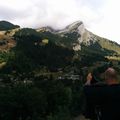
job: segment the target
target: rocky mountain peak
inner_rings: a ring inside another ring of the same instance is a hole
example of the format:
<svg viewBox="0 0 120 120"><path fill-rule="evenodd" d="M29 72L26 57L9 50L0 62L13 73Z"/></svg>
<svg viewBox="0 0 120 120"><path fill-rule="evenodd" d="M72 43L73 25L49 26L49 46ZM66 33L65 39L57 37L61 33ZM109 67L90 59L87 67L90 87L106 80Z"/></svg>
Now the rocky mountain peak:
<svg viewBox="0 0 120 120"><path fill-rule="evenodd" d="M79 28L83 29L84 24L82 23L84 22L78 21L75 22L69 25L63 29L58 31L59 34L64 34L72 32L71 33L78 31L78 27Z"/></svg>
<svg viewBox="0 0 120 120"><path fill-rule="evenodd" d="M62 36L67 37L69 38L70 34L73 35L74 35L74 39L73 48L75 51L81 50L81 45L82 43L86 45L87 46L88 46L92 43L96 42L96 40L95 35L88 31L85 27L84 23L80 21L76 21L78 22L75 22L67 26L65 29L61 30L60 30L57 32L56 33Z"/></svg>
<svg viewBox="0 0 120 120"><path fill-rule="evenodd" d="M84 24L82 23L84 22L78 21L75 22L67 26L65 29L73 30L74 29L78 29L78 27L79 27Z"/></svg>

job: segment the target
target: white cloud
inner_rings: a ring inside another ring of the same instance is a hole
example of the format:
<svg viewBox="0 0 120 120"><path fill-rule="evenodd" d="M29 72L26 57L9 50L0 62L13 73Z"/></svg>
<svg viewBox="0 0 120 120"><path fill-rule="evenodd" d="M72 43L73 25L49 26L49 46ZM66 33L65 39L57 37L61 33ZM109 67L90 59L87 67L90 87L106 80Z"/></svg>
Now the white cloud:
<svg viewBox="0 0 120 120"><path fill-rule="evenodd" d="M116 0L106 0L106 3L104 7L101 11L102 16L101 17L100 19L96 21L98 23L93 23L90 28L90 30L91 30L95 33L104 37L108 38L117 42L120 43L120 31L119 33L120 25L120 13L119 15L120 7L120 1Z"/></svg>
<svg viewBox="0 0 120 120"><path fill-rule="evenodd" d="M118 0L2 0L0 4L0 20L4 19L14 23L17 24L21 25L23 27L39 27L48 25L53 27L56 28L62 28L71 23L75 21L79 20L83 21L86 27L91 31L95 33L104 37L106 37L112 40L114 40L120 43L120 38L119 40L120 34L119 35L120 21L120 13L119 15L120 7L120 1Z"/></svg>

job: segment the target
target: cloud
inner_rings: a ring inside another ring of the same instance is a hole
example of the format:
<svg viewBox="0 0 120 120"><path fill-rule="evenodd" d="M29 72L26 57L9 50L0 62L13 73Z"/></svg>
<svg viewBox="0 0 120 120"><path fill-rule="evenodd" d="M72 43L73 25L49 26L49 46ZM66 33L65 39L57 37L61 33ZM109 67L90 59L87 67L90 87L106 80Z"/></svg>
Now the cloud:
<svg viewBox="0 0 120 120"><path fill-rule="evenodd" d="M118 0L2 0L0 4L0 20L7 20L16 24L18 24L22 26L23 27L34 27L51 26L57 29L61 29L65 27L67 25L75 21L79 20L83 21L86 27L86 28L95 33L102 36L116 41L120 43L119 39L120 35L119 33L120 23L120 16L118 12L119 12L120 8L119 9L120 3Z"/></svg>
<svg viewBox="0 0 120 120"><path fill-rule="evenodd" d="M102 10L101 11L102 17L93 24L92 25L90 28L90 30L91 30L95 33L101 36L108 38L117 42L120 44L120 32L119 34L120 26L120 13L119 15L120 7L120 1L116 0L106 0L106 2Z"/></svg>
<svg viewBox="0 0 120 120"><path fill-rule="evenodd" d="M96 17L97 17L97 14L92 10L92 6L93 5L89 4L88 0L5 0L1 2L0 7L0 15L1 13L0 19L4 19L12 21L17 23L24 27L24 26L35 27L46 25L50 25L54 27L61 28L62 28L74 21L79 20L85 21L87 24L87 21L92 20ZM89 0L89 1L93 1L94 0ZM88 3L87 5L86 7L86 3Z"/></svg>

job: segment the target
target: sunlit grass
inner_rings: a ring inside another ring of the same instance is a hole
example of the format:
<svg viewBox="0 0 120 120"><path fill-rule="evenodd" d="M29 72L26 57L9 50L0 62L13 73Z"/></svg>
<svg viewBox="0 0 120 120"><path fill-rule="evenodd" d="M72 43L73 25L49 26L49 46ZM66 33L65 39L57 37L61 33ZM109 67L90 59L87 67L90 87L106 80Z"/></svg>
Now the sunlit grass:
<svg viewBox="0 0 120 120"><path fill-rule="evenodd" d="M111 60L120 61L120 57L110 56L106 56L107 59Z"/></svg>

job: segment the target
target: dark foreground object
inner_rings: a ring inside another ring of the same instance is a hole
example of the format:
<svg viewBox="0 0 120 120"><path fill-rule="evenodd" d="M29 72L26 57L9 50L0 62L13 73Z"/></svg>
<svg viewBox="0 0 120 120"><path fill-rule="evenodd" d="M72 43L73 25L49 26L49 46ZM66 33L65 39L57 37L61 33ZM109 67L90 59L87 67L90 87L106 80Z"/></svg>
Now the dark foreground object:
<svg viewBox="0 0 120 120"><path fill-rule="evenodd" d="M86 101L87 103L86 110L85 114L86 118L89 118L93 120L120 120L120 85L109 85L111 86L105 85L93 85L91 86L86 86L85 85L84 90L86 97Z"/></svg>

